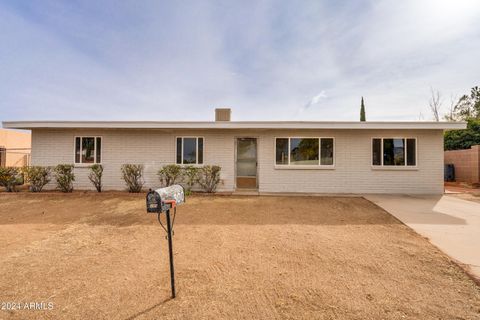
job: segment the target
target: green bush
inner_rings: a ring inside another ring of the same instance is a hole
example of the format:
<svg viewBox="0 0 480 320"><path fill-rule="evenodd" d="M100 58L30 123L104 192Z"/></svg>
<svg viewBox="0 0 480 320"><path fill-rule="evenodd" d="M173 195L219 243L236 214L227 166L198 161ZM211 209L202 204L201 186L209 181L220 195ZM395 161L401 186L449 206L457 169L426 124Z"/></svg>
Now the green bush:
<svg viewBox="0 0 480 320"><path fill-rule="evenodd" d="M16 190L15 186L23 184L23 178L21 174L19 169L14 167L0 167L0 185L4 187L5 187L7 192L15 192Z"/></svg>
<svg viewBox="0 0 480 320"><path fill-rule="evenodd" d="M166 187L174 184L181 178L182 174L182 169L179 165L173 164L169 165L166 165L161 168L158 172L158 176L161 184Z"/></svg>
<svg viewBox="0 0 480 320"><path fill-rule="evenodd" d="M143 174L143 169L144 169L143 165L129 164L124 164L121 168L122 173L122 177L126 183L128 191L132 193L137 193L141 192L144 183L142 178Z"/></svg>
<svg viewBox="0 0 480 320"><path fill-rule="evenodd" d="M445 132L444 137L444 149L446 150L469 149L471 146L480 144L480 120L470 119L472 120L468 120L467 129L461 130L453 130Z"/></svg>
<svg viewBox="0 0 480 320"><path fill-rule="evenodd" d="M98 192L102 192L102 180L103 170L103 166L99 164L95 164L90 167L90 172L88 177Z"/></svg>
<svg viewBox="0 0 480 320"><path fill-rule="evenodd" d="M41 192L44 186L51 181L51 167L33 166L30 167L24 167L23 172L26 180L30 185L29 189L33 192Z"/></svg>
<svg viewBox="0 0 480 320"><path fill-rule="evenodd" d="M72 192L73 190L73 181L75 181L74 170L74 166L72 165L64 164L60 164L55 167L54 172L55 170L55 177L57 185L57 188L63 192Z"/></svg>
<svg viewBox="0 0 480 320"><path fill-rule="evenodd" d="M210 193L215 191L220 181L220 175L221 167L216 165L208 165L199 169L198 183L200 184L200 185L205 191Z"/></svg>
<svg viewBox="0 0 480 320"><path fill-rule="evenodd" d="M199 172L199 168L194 166L187 166L183 168L182 173L182 179L184 183L186 186L186 193L189 194L191 193L191 190L194 184L198 182L199 176L198 178Z"/></svg>

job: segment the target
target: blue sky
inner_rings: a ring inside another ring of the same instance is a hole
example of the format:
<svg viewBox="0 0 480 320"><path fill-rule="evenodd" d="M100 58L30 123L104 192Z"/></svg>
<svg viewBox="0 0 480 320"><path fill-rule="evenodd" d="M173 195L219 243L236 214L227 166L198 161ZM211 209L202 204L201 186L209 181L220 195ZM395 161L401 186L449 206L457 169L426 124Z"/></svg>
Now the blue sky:
<svg viewBox="0 0 480 320"><path fill-rule="evenodd" d="M450 104L451 97L469 92L470 88L480 84L480 0L332 1L146 1L45 1L0 1L0 120L212 120L214 107L232 107L234 120L358 120L361 95L365 97L368 120L418 120L420 113L429 120L428 102L431 86L442 93L444 112Z"/></svg>

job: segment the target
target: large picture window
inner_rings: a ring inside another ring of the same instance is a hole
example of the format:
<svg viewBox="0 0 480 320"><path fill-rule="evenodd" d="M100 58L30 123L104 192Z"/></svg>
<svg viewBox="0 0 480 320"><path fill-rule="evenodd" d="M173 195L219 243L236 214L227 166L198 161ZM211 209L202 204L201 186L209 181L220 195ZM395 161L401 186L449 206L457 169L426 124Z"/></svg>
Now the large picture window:
<svg viewBox="0 0 480 320"><path fill-rule="evenodd" d="M279 166L334 166L334 138L304 138L290 137L288 138L275 138L275 164Z"/></svg>
<svg viewBox="0 0 480 320"><path fill-rule="evenodd" d="M374 138L372 141L372 166L384 166L386 167L391 166L416 166L416 138Z"/></svg>
<svg viewBox="0 0 480 320"><path fill-rule="evenodd" d="M176 164L203 164L203 137L176 137Z"/></svg>
<svg viewBox="0 0 480 320"><path fill-rule="evenodd" d="M75 137L75 164L88 164L101 163L101 137Z"/></svg>

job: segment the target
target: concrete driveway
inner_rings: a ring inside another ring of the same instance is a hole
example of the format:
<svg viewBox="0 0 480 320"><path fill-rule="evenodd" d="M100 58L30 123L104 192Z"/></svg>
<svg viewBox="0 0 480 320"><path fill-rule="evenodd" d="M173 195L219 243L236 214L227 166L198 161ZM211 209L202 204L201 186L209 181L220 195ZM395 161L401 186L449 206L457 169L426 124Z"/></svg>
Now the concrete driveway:
<svg viewBox="0 0 480 320"><path fill-rule="evenodd" d="M396 217L421 235L429 238L432 243L438 247L452 258L463 264L467 265L473 274L480 280L480 203L464 200L448 195L429 196L425 195L365 195L364 197L373 202Z"/></svg>

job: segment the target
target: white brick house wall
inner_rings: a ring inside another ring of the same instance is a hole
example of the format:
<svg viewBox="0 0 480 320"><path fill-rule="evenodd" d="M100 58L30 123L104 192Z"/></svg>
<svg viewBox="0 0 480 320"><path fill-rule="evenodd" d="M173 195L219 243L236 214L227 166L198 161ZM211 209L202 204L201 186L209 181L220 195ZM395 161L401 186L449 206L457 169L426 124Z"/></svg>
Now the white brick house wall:
<svg viewBox="0 0 480 320"><path fill-rule="evenodd" d="M159 187L159 182L156 174L161 165L175 163L175 136L204 136L204 164L219 164L222 168L222 184L218 187L218 191L233 191L235 187L235 137L256 137L258 146L258 175L260 192L358 193L443 193L443 135L442 130L311 130L185 130L139 129L32 129L32 165L54 166L60 163L70 164L74 163L74 136L102 136L102 164L104 168L103 184L106 190L123 190L126 186L121 178L120 165L127 163L144 164L145 187ZM279 169L274 167L274 137L335 137L335 169ZM374 169L371 165L371 137L417 137L417 169L403 170L394 169L386 170ZM88 167L77 165L75 169L76 180L74 185L75 189L94 189L87 177L89 171Z"/></svg>

